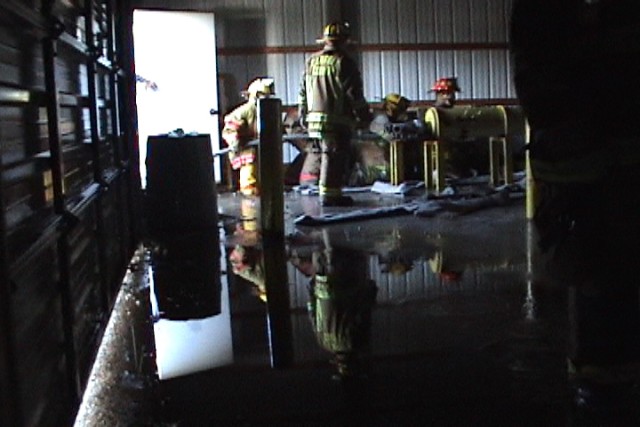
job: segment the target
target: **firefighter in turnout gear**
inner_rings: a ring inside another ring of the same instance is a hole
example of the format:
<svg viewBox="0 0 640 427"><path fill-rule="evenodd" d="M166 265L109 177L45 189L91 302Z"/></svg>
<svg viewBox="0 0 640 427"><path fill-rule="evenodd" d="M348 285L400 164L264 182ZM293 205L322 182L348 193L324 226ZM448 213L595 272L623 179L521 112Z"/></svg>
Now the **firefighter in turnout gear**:
<svg viewBox="0 0 640 427"><path fill-rule="evenodd" d="M555 277L568 288L570 324L568 364L569 379L574 391L574 402L580 413L586 410L593 425L638 425L637 399L632 393L640 378L640 307L638 293L637 255L640 251L640 201L638 197L640 185L640 83L640 63L637 59L640 54L640 9L634 0L592 0L588 1L520 0L513 4L510 35L515 88L532 130L528 148L537 198L533 220L538 234L539 244ZM621 420L598 420L596 416L626 413L633 418Z"/></svg>
<svg viewBox="0 0 640 427"><path fill-rule="evenodd" d="M472 140L469 139L464 141L452 140L447 144L446 157L446 174L449 178L456 179L467 178L476 176L480 172L484 174L489 172L486 165L489 165L488 151L486 148L488 145L488 140L481 138L476 138ZM461 90L456 77L445 77L435 81L430 91L435 93L436 97L434 104L435 108L450 109L456 107L457 100L456 95Z"/></svg>
<svg viewBox="0 0 640 427"><path fill-rule="evenodd" d="M365 177L364 182L357 183L357 185L366 185L377 181L388 181L390 177L390 165L389 161L390 145L395 140L403 140L395 135L391 127L395 124L406 124L410 118L408 111L411 101L398 93L390 93L385 96L380 110L375 112L368 130L381 136L382 141L361 141L359 161ZM414 171L419 162L413 160L421 157L417 144L402 144L403 158L403 163L406 169L405 175L415 177Z"/></svg>
<svg viewBox="0 0 640 427"><path fill-rule="evenodd" d="M250 141L255 140L258 136L258 128L257 105L258 99L274 95L274 81L271 77L254 79L242 94L246 98L246 102L240 105L224 117L224 126L222 132L222 137L228 146L232 149L229 153L229 158L232 168L239 171L239 184L241 194L249 196L258 194L257 180L258 172L257 149L248 145Z"/></svg>
<svg viewBox="0 0 640 427"><path fill-rule="evenodd" d="M352 132L357 122L368 125L372 118L368 105L363 95L363 85L360 72L355 61L346 54L345 47L350 38L349 27L347 23L331 23L324 28L323 37L319 42L324 44L323 49L310 56L306 63L301 81L298 101L300 117L308 129L309 136L318 139L320 153L312 152L306 157L310 165L320 157L320 168L319 187L320 201L323 206L338 206L352 204L351 198L342 195L342 188L347 182L350 159L350 145Z"/></svg>
<svg viewBox="0 0 640 427"><path fill-rule="evenodd" d="M457 82L457 78L453 77L439 78L433 85L430 91L436 93L436 98L434 106L444 108L450 108L454 106L456 101L456 93L461 90Z"/></svg>
<svg viewBox="0 0 640 427"><path fill-rule="evenodd" d="M390 93L385 96L382 104L381 111L374 114L374 117L370 125L369 130L380 135L387 140L391 140L391 135L387 130L388 124L405 122L409 119L407 111L412 101L397 93Z"/></svg>

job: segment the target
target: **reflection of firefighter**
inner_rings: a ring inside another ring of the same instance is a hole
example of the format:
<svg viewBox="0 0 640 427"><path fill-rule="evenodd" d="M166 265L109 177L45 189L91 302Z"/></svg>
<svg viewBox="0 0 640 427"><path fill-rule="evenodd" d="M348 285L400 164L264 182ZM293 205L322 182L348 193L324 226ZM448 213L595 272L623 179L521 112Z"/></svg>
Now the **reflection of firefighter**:
<svg viewBox="0 0 640 427"><path fill-rule="evenodd" d="M256 246L236 244L229 256L229 258L233 273L246 280L252 283L255 287L254 293L264 302L266 302L266 286L263 256L261 250Z"/></svg>
<svg viewBox="0 0 640 427"><path fill-rule="evenodd" d="M361 378L366 375L368 354L370 349L371 315L377 292L376 284L366 277L368 266L366 254L332 246L325 231L323 247L312 254L313 272L310 288L309 315L319 344L325 349L333 353L333 358L337 371L337 377L342 380Z"/></svg>
<svg viewBox="0 0 640 427"><path fill-rule="evenodd" d="M462 278L464 267L456 267L449 262L445 262L444 252L440 250L435 253L433 257L429 259L429 265L432 272L438 275L439 278L444 282L459 282Z"/></svg>
<svg viewBox="0 0 640 427"><path fill-rule="evenodd" d="M403 241L402 235L399 228L394 228L387 233L385 238L378 241L374 244L373 249L378 255L378 259L382 273L389 273L395 275L402 275L412 270L414 266L414 261L420 256L407 243Z"/></svg>
<svg viewBox="0 0 640 427"><path fill-rule="evenodd" d="M247 89L242 95L248 100L236 108L224 117L224 126L222 132L222 138L232 150L229 154L229 159L234 170L240 170L239 184L241 193L245 195L254 195L258 193L257 184L257 149L246 144L258 137L258 130L257 103L259 98L270 96L274 94L274 80L270 78L258 78L251 82Z"/></svg>
<svg viewBox="0 0 640 427"><path fill-rule="evenodd" d="M264 260L261 248L259 246L260 236L257 225L257 216L256 201L249 199L243 199L241 205L241 222L236 226L236 230L234 236L237 242L230 254L229 259L233 273L252 283L255 287L255 293L261 300L266 302L266 293Z"/></svg>
<svg viewBox="0 0 640 427"><path fill-rule="evenodd" d="M516 90L531 127L530 160L538 196L534 219L541 247L547 254L556 277L569 287L570 334L569 373L575 387L575 402L580 408L593 409L623 406L640 378L640 314L638 297L637 256L640 249L640 203L638 199L640 154L640 84L640 63L636 60L640 52L640 8L633 0L565 2L547 1L514 1L510 39ZM603 108L603 103L621 88L624 94L614 100L615 108ZM637 417L633 423L613 423L605 425L637 425Z"/></svg>

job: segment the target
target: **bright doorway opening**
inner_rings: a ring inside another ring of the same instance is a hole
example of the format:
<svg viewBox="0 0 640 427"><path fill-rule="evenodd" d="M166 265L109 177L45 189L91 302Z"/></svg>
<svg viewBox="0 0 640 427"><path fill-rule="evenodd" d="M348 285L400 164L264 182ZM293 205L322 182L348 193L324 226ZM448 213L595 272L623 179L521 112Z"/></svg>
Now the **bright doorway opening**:
<svg viewBox="0 0 640 427"><path fill-rule="evenodd" d="M135 10L133 23L134 57L136 72L136 101L137 105L141 186L146 189L146 168L147 136L171 133L179 129L186 133L211 134L212 151L220 150L218 116L211 113L218 111L217 68L214 15L209 13ZM214 161L214 174L216 182L221 182L220 164Z"/></svg>

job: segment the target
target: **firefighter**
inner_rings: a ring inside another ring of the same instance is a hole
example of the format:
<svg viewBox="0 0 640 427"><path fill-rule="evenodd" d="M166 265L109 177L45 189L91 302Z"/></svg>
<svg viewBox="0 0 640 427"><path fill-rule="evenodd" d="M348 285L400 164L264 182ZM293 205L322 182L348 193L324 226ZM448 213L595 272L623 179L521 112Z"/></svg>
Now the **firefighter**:
<svg viewBox="0 0 640 427"><path fill-rule="evenodd" d="M247 144L258 137L257 124L258 126L257 107L258 99L274 95L274 78L264 77L253 80L241 95L247 100L224 117L224 126L222 132L222 137L228 146L232 149L229 153L229 158L232 168L239 171L239 185L241 194L248 196L257 195L259 193L257 184L258 170L257 151L255 147L251 147Z"/></svg>
<svg viewBox="0 0 640 427"><path fill-rule="evenodd" d="M407 111L412 101L397 93L390 93L385 96L382 104L381 111L374 114L374 117L370 125L369 130L380 135L385 139L390 140L391 136L387 129L387 125L391 123L398 123L408 121L408 116Z"/></svg>
<svg viewBox="0 0 640 427"><path fill-rule="evenodd" d="M415 113L411 114L408 110L411 105L411 101L405 97L397 93L389 93L384 97L381 111L374 114L374 118L370 126L369 130L380 135L389 142L393 140L401 141L402 161L404 176L405 180L421 180L423 176L421 159L422 157L421 144L417 140L421 138L418 135L419 130L417 126L418 122L415 117ZM390 128L393 123L405 125L408 132L402 132L402 136L394 135ZM385 180L381 175L378 179ZM386 165L390 166L387 160ZM364 169L370 172L370 169Z"/></svg>
<svg viewBox="0 0 640 427"><path fill-rule="evenodd" d="M293 160L286 166L284 175L285 185L289 185L293 186L298 184L302 184L302 179L301 174L311 143L305 138L301 138L299 139L291 139L287 140L297 151L297 153ZM297 117L297 111L294 113L291 112L287 113L283 121L284 133L289 136L302 134L304 130L301 125ZM318 171L312 179L312 184L317 185L317 181L319 174L319 166Z"/></svg>
<svg viewBox="0 0 640 427"><path fill-rule="evenodd" d="M316 139L303 139L290 141L300 152L288 170L287 178L289 183L294 184L299 184L305 186L317 186L319 181L321 157L320 142ZM306 131L301 124L300 118L297 111L294 118L293 114L288 114L284 121L285 133L290 134L300 134Z"/></svg>
<svg viewBox="0 0 640 427"><path fill-rule="evenodd" d="M436 97L434 106L442 108L452 108L456 102L456 93L462 91L458 85L456 77L447 77L436 80L433 85L430 91L435 93Z"/></svg>
<svg viewBox="0 0 640 427"><path fill-rule="evenodd" d="M640 203L638 199L640 155L640 86L637 81L640 75L640 65L637 60L640 50L640 9L634 0L592 1L519 0L514 3L511 19L510 38L515 88L531 128L531 140L528 148L537 196L534 219L540 246L554 275L569 291L570 329L568 363L569 378L577 408L599 415L636 407L632 391L640 375L640 315L638 295L637 254L640 250ZM616 93L614 104L605 107L602 103ZM637 417L633 423L617 422L605 425L637 425Z"/></svg>
<svg viewBox="0 0 640 427"><path fill-rule="evenodd" d="M350 145L352 132L358 120L361 127L371 121L372 117L363 93L363 85L360 72L355 61L347 55L345 48L350 39L350 31L348 23L332 23L325 26L322 39L317 41L323 44L323 49L311 55L306 62L301 81L298 101L300 118L307 127L309 136L318 139L319 153L313 152L309 153L307 158L311 164L319 158L320 167L319 186L320 202L322 206L340 206L351 205L354 200L342 194L342 186L346 185L350 159Z"/></svg>
<svg viewBox="0 0 640 427"><path fill-rule="evenodd" d="M352 156L355 162L351 170L349 181L350 186L372 185L375 181L388 181L390 169L389 158L389 143L392 139L392 135L388 127L392 123L404 122L408 120L407 110L411 101L397 93L390 93L384 99L380 110L373 113L373 119L369 126L369 131L381 135L380 140L362 140L354 139L352 146Z"/></svg>
<svg viewBox="0 0 640 427"><path fill-rule="evenodd" d="M480 138L471 140L459 141L454 140L448 142L446 155L447 167L446 174L449 178L456 179L461 179L474 177L481 173L488 173L488 140ZM455 77L445 77L435 81L430 91L435 93L436 97L434 107L447 109L455 107L457 101L456 94L462 91Z"/></svg>

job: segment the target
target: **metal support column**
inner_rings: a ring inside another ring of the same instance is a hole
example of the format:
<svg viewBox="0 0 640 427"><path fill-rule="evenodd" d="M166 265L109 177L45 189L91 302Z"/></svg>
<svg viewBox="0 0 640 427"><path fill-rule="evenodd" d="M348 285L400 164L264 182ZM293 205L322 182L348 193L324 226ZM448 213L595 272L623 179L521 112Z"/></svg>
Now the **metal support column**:
<svg viewBox="0 0 640 427"><path fill-rule="evenodd" d="M269 335L272 367L281 368L290 366L293 361L292 328L290 316L290 303L284 235L284 180L282 150L281 111L281 100L274 98L259 99L258 105L259 127L259 185L261 197L261 227L264 256Z"/></svg>

